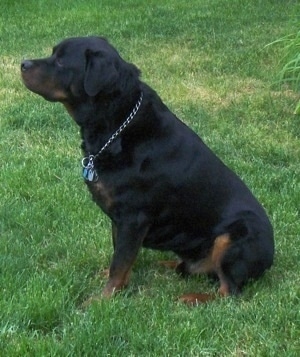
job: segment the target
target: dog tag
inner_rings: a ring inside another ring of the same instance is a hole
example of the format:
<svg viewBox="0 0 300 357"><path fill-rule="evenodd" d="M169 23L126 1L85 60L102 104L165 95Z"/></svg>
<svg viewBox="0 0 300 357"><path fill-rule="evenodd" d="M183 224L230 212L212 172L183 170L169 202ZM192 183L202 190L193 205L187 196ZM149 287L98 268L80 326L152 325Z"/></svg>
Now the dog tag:
<svg viewBox="0 0 300 357"><path fill-rule="evenodd" d="M98 176L96 172L93 168L83 168L83 178L87 181L92 182L96 182L98 180Z"/></svg>
<svg viewBox="0 0 300 357"><path fill-rule="evenodd" d="M82 165L83 169L82 173L83 177L86 181L92 182L96 182L98 179L98 175L94 168L94 164L93 159L94 161L94 156L92 155L88 156L90 157L86 157L82 159Z"/></svg>
<svg viewBox="0 0 300 357"><path fill-rule="evenodd" d="M83 168L82 175L85 180L88 180L88 173L89 169L85 168Z"/></svg>
<svg viewBox="0 0 300 357"><path fill-rule="evenodd" d="M88 175L88 180L91 182L96 182L98 180L98 176L95 170L94 169L90 169Z"/></svg>

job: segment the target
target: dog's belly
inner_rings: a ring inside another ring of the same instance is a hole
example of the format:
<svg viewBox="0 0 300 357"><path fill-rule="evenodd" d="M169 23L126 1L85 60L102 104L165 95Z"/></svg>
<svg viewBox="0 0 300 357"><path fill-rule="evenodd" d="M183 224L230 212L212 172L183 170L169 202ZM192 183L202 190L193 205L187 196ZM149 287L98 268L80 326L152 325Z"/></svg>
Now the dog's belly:
<svg viewBox="0 0 300 357"><path fill-rule="evenodd" d="M153 227L149 232L143 242L143 247L164 251L171 251L175 253L182 258L188 258L192 260L198 260L206 256L207 253L210 249L212 247L213 241L210 236L203 235L200 231L198 233L189 231L185 231L180 227L170 224L163 227Z"/></svg>

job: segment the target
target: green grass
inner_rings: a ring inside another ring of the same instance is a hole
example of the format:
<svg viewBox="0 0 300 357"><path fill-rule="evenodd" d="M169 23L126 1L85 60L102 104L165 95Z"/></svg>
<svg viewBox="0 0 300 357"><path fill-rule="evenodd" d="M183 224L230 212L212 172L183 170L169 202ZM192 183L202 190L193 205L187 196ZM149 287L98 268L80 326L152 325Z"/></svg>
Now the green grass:
<svg viewBox="0 0 300 357"><path fill-rule="evenodd" d="M1 55L0 60L0 150L1 156L0 185L0 356L11 356L296 356L300 356L300 262L300 224L299 213L300 191L300 117L292 114L300 95L292 90L275 88L284 47L266 45L289 34L298 32L300 4L297 0L278 1L205 0L175 1L107 0L65 1L28 0L23 2L2 0L0 4ZM92 202L81 178L80 167L81 154L78 129L60 105L47 102L27 91L20 81L19 66L21 59L47 56L54 44L67 36L98 34L108 37L125 58L137 64L143 72L143 79L155 88L172 110L197 132L214 151L245 180L267 209L275 228L276 246L275 265L260 280L249 284L240 299L219 299L207 305L191 308L178 304L176 297L187 292L214 292L217 288L204 277L181 280L174 272L161 268L156 262L173 256L143 249L135 265L130 287L111 301L102 301L83 311L81 304L88 296L100 292L106 281L100 271L108 266L112 252L109 221Z"/></svg>
<svg viewBox="0 0 300 357"><path fill-rule="evenodd" d="M284 45L284 56L282 60L282 68L280 72L280 79L279 81L282 85L287 84L296 91L300 91L300 30L298 33L289 35L279 39L272 43L272 45L279 44ZM295 114L300 114L300 102L298 102L295 110Z"/></svg>

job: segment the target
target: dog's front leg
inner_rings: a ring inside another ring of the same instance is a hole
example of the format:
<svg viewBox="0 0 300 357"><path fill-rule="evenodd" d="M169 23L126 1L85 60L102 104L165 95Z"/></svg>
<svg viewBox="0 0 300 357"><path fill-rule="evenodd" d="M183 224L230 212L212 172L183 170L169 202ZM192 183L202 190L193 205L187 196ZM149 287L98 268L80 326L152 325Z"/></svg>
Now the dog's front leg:
<svg viewBox="0 0 300 357"><path fill-rule="evenodd" d="M109 279L102 293L103 297L111 297L116 292L127 286L129 281L131 270L143 241L148 232L149 226L145 224L140 224L137 222L131 222L127 222L119 225L113 224L113 236L114 252L109 271Z"/></svg>

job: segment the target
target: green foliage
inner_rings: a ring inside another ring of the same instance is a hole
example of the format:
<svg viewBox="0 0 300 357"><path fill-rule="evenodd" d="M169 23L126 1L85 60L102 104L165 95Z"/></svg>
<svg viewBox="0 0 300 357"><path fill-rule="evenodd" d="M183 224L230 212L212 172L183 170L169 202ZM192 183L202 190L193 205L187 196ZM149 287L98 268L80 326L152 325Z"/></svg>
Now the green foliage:
<svg viewBox="0 0 300 357"><path fill-rule="evenodd" d="M284 47L284 55L282 60L283 66L280 72L280 82L283 84L287 84L294 90L300 92L300 30L295 34L289 35L282 38L272 43L274 44L283 43ZM300 114L300 100L296 106L295 114Z"/></svg>
<svg viewBox="0 0 300 357"><path fill-rule="evenodd" d="M24 1L2 0L0 6L1 55L0 60L0 150L1 156L0 185L0 356L181 356L299 356L300 317L299 242L300 222L299 218L300 178L299 116L293 116L293 110L298 95L290 90L274 88L278 62L283 55L280 46L264 46L298 30L300 3L295 0L280 1L202 0L179 1L103 0L28 0ZM168 106L201 136L218 155L243 178L266 208L274 225L276 241L276 258L274 266L258 281L249 283L240 299L219 299L207 305L191 308L179 304L175 299L186 292L217 292L217 287L204 277L182 280L173 272L160 267L156 262L173 256L143 249L135 265L129 288L111 301L101 301L84 310L81 305L90 295L99 294L105 283L102 271L108 266L112 250L109 221L92 202L81 178L80 166L81 156L78 129L61 105L47 102L26 90L20 79L19 67L22 59L46 56L57 42L67 36L81 36L91 34L105 35L117 47L124 58L135 63L141 68L144 80L154 87ZM294 58L292 53L287 62Z"/></svg>

